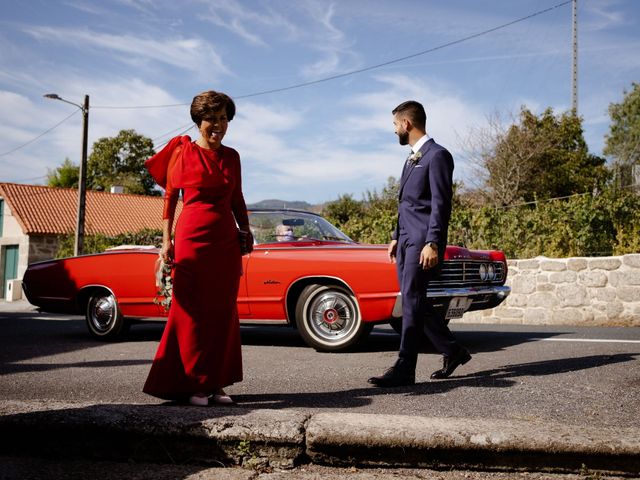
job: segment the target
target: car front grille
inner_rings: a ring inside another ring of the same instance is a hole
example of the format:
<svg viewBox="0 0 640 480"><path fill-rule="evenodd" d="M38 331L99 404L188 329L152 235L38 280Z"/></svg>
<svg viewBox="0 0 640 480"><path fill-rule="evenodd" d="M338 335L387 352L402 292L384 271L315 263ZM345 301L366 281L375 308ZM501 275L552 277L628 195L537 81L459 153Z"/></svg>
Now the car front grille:
<svg viewBox="0 0 640 480"><path fill-rule="evenodd" d="M437 278L428 283L430 288L459 288L503 284L505 277L505 270L503 262L496 262L472 260L448 260L443 263L441 271ZM487 269L489 265L493 266L495 274L493 279L482 280L480 273L482 268Z"/></svg>

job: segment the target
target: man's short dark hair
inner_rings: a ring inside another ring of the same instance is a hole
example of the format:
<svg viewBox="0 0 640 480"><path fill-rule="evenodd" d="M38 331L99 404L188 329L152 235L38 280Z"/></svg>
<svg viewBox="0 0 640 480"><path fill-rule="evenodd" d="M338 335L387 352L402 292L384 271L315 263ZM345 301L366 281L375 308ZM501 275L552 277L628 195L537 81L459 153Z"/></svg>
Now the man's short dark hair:
<svg viewBox="0 0 640 480"><path fill-rule="evenodd" d="M397 106L392 112L393 116L399 114L409 119L414 126L423 130L426 128L426 113L422 104L416 101L410 100L411 101L406 101Z"/></svg>

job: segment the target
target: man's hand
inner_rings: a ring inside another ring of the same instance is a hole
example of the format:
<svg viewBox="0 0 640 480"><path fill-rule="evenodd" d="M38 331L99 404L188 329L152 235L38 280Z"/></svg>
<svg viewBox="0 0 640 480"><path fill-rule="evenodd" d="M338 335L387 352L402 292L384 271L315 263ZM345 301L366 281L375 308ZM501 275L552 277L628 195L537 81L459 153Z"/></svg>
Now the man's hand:
<svg viewBox="0 0 640 480"><path fill-rule="evenodd" d="M392 240L388 246L388 251L387 251L389 259L391 263L396 263L397 241L398 240Z"/></svg>
<svg viewBox="0 0 640 480"><path fill-rule="evenodd" d="M419 262L424 270L430 269L434 267L438 264L438 252L437 248L428 244L425 245L420 254Z"/></svg>

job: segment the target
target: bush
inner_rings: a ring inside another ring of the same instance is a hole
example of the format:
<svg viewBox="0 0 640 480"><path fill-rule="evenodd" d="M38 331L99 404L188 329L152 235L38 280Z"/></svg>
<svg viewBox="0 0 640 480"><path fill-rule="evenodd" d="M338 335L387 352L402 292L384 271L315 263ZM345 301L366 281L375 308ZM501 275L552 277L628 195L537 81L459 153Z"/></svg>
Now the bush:
<svg viewBox="0 0 640 480"><path fill-rule="evenodd" d="M449 230L449 244L463 246L474 249L499 249L504 251L509 258L530 258L541 255L553 257L622 255L628 253L640 252L640 195L628 190L610 188L600 193L577 195L562 199L554 199L510 207L497 208L486 206L479 207L455 194L453 210ZM324 207L323 214L354 240L363 243L388 243L397 218L397 182L391 178L381 193L367 192L365 199L358 203L348 194Z"/></svg>
<svg viewBox="0 0 640 480"><path fill-rule="evenodd" d="M598 195L581 195L507 208L496 208L484 207L476 210L466 205L453 211L450 229L450 243L480 249L499 248L512 258L529 258L541 255L550 257L599 256L617 255L640 251L640 197L632 193L610 190Z"/></svg>
<svg viewBox="0 0 640 480"><path fill-rule="evenodd" d="M161 230L153 229L145 229L135 233L126 233L110 237L101 234L91 235L85 235L83 245L83 254L99 253L108 248L123 245L154 245L160 247L162 239L162 234ZM58 246L56 258L61 258L73 256L74 244L75 237L73 233L61 237Z"/></svg>

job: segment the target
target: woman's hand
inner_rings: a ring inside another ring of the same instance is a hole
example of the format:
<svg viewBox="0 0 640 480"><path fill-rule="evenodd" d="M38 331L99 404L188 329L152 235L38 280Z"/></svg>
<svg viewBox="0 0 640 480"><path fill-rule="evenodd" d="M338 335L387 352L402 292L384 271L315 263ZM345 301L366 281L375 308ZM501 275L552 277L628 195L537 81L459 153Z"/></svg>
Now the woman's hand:
<svg viewBox="0 0 640 480"><path fill-rule="evenodd" d="M249 228L244 229L240 227L239 233L239 237L241 253L243 255L250 254L253 250L253 245L254 241L253 236Z"/></svg>
<svg viewBox="0 0 640 480"><path fill-rule="evenodd" d="M174 253L174 246L171 240L164 240L160 252L160 256L165 264L169 265L173 265Z"/></svg>

